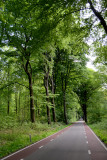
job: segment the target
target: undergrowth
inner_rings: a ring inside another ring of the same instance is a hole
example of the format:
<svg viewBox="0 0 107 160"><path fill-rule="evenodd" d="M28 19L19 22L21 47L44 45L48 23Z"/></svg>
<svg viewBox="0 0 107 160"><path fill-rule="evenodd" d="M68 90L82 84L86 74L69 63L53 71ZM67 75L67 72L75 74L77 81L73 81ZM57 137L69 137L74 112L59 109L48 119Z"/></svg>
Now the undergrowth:
<svg viewBox="0 0 107 160"><path fill-rule="evenodd" d="M107 145L107 121L105 118L103 121L95 124L91 124L89 125L90 127L101 140Z"/></svg>
<svg viewBox="0 0 107 160"><path fill-rule="evenodd" d="M68 127L67 126L61 123L53 123L50 125L49 125L46 123L40 123L39 121L34 123L28 122L20 123L15 119L12 118L8 116L4 118L6 119L2 118L4 117L0 118L0 158L1 158L22 148L40 140L66 127ZM30 139L30 135L31 137L31 142Z"/></svg>

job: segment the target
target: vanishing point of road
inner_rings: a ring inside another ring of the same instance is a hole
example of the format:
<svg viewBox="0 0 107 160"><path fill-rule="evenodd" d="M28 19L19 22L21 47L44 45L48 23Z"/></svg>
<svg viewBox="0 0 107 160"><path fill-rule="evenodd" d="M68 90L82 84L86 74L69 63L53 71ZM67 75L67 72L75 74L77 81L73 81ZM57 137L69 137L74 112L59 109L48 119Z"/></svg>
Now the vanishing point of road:
<svg viewBox="0 0 107 160"><path fill-rule="evenodd" d="M84 122L85 121L78 121L72 125L60 131L55 134L48 137L25 148L10 155L2 159L3 160L107 160L107 149L105 146L98 138L93 132Z"/></svg>

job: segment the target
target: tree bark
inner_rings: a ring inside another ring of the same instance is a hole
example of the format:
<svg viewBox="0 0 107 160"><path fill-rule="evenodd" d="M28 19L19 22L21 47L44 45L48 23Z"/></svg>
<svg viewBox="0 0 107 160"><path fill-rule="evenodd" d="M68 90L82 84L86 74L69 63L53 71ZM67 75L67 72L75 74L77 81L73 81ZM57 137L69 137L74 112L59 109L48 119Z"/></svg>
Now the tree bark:
<svg viewBox="0 0 107 160"><path fill-rule="evenodd" d="M88 0L88 2L90 5L91 10L93 11L96 16L100 21L100 22L104 29L107 35L107 26L106 22L100 13L100 12L97 11L94 7L91 0Z"/></svg>
<svg viewBox="0 0 107 160"><path fill-rule="evenodd" d="M9 85L8 88L8 100L7 104L8 102L7 107L7 113L9 116L10 110L10 100L9 89Z"/></svg>
<svg viewBox="0 0 107 160"><path fill-rule="evenodd" d="M65 98L66 92L66 80L64 79L65 77L64 78L61 72L62 87L63 96L63 100L64 114L64 120L65 124L68 124L67 118L66 107L66 96ZM65 84L64 82L65 80Z"/></svg>
<svg viewBox="0 0 107 160"><path fill-rule="evenodd" d="M17 104L17 90L15 93L15 98L16 110L16 115L17 113L17 109L18 111Z"/></svg>
<svg viewBox="0 0 107 160"><path fill-rule="evenodd" d="M52 109L53 121L56 122L56 118L55 109L55 101L53 96L52 98L52 102L53 108ZM53 76L52 74L51 81L51 86L52 94L54 95L55 94L54 85Z"/></svg>
<svg viewBox="0 0 107 160"><path fill-rule="evenodd" d="M29 60L27 60L26 62L26 66L25 64L24 69L28 76L29 81L29 85L30 99L30 116L32 124L34 121L35 123L35 111L34 104L33 93L33 89L32 76L32 70ZM29 70L29 68L30 68L30 69Z"/></svg>
<svg viewBox="0 0 107 160"><path fill-rule="evenodd" d="M63 100L64 112L64 119L66 124L68 124L66 111L66 101L65 92L64 90L63 96Z"/></svg>
<svg viewBox="0 0 107 160"><path fill-rule="evenodd" d="M44 81L45 91L46 89L46 94L47 98L46 99L47 103L46 108L47 106L47 116L48 124L51 124L51 118L50 113L50 109L48 105L49 101L49 90L48 92L49 88L49 67L48 70L45 68L45 72ZM46 67L46 66L45 65L45 67Z"/></svg>
<svg viewBox="0 0 107 160"><path fill-rule="evenodd" d="M21 96L20 95L20 90L19 93L19 116L20 114L20 106L21 104L20 105L21 99L20 101Z"/></svg>
<svg viewBox="0 0 107 160"><path fill-rule="evenodd" d="M82 108L83 112L83 119L87 124L87 108L86 104L83 104Z"/></svg>
<svg viewBox="0 0 107 160"><path fill-rule="evenodd" d="M8 97L7 104L7 113L9 116L10 110L10 91L9 93L10 90L8 85L8 91L7 90L8 94L7 92L8 96L7 99ZM9 84L10 71L10 67L8 63L8 84Z"/></svg>
<svg viewBox="0 0 107 160"><path fill-rule="evenodd" d="M29 84L30 98L30 113L31 121L34 122L35 122L35 110L34 105L33 92L32 78L32 77L29 73L28 76L29 80Z"/></svg>

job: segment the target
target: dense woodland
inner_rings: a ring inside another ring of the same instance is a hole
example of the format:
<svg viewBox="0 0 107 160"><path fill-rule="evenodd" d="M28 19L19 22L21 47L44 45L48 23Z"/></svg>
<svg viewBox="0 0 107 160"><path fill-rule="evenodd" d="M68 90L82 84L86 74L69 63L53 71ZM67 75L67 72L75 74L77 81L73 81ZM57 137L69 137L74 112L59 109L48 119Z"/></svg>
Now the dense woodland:
<svg viewBox="0 0 107 160"><path fill-rule="evenodd" d="M106 22L107 10L106 11L107 1L103 0L35 0L1 0L0 3L0 113L1 121L10 117L21 123L25 122L38 122L51 124L51 122L63 122L67 124L82 117L87 123L87 121L91 123L99 122L106 118L107 112L107 44L107 26ZM88 59L87 57L91 52L96 58L94 62L97 67L97 71L87 68L86 66ZM91 41L91 46L89 42L89 41Z"/></svg>

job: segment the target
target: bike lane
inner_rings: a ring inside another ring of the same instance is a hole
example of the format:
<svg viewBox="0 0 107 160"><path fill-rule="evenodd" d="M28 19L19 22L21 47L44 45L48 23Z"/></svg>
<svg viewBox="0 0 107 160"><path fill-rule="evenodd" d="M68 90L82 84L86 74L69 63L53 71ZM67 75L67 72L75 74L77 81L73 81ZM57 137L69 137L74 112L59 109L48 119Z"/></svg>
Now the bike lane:
<svg viewBox="0 0 107 160"><path fill-rule="evenodd" d="M101 141L95 134L88 126L88 124L87 126L84 122L84 126L86 133L87 137L87 141L89 148L90 152L90 156L92 160L107 160L107 148L106 147Z"/></svg>

